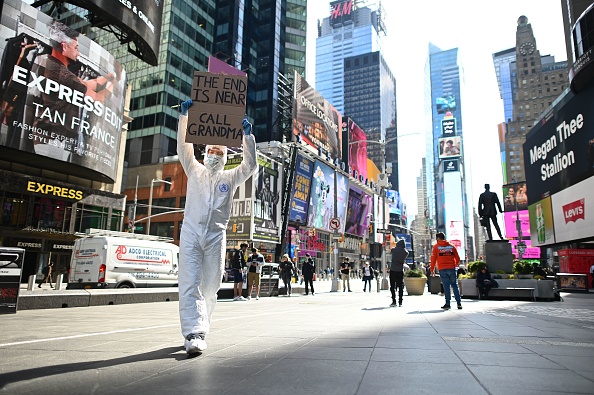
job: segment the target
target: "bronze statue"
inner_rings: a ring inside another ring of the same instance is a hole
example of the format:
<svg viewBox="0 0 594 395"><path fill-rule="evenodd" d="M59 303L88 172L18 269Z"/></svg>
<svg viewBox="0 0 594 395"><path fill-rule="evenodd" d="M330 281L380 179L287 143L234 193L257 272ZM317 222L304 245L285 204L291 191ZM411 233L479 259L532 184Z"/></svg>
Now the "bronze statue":
<svg viewBox="0 0 594 395"><path fill-rule="evenodd" d="M502 213L503 211L501 207L500 202L496 193L490 191L490 184L484 184L485 191L479 196L478 213L481 218L481 225L486 227L489 242L492 240L492 234L489 220L492 221L500 239L504 241L497 219L497 208Z"/></svg>

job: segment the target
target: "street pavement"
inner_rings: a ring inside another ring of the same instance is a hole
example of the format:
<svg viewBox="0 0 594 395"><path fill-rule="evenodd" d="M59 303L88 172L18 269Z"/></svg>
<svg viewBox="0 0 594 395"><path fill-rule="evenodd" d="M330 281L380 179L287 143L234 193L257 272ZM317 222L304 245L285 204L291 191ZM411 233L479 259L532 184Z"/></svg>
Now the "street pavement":
<svg viewBox="0 0 594 395"><path fill-rule="evenodd" d="M243 302L219 300L214 314L211 331L207 337L208 349L198 356L188 357L182 348L177 301L21 311L0 317L0 394L292 394L323 395L344 394L594 394L594 294L562 293L563 302L489 301L463 300L463 310L442 311L444 297L439 295L405 296L403 307L390 308L389 291L362 293L362 281L352 280L352 292L330 292L330 281L315 281L316 296L266 297Z"/></svg>

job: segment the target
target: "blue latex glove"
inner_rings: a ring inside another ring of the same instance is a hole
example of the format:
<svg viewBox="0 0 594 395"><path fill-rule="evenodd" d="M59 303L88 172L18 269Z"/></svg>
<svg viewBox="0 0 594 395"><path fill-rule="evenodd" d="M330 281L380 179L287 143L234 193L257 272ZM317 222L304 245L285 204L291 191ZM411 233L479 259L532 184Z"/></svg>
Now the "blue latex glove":
<svg viewBox="0 0 594 395"><path fill-rule="evenodd" d="M246 117L245 116L242 122L243 127L244 135L250 135L252 131L252 124L248 121Z"/></svg>
<svg viewBox="0 0 594 395"><path fill-rule="evenodd" d="M188 109L192 106L193 102L191 99L188 99L181 104L181 114L183 115L187 115L188 111Z"/></svg>

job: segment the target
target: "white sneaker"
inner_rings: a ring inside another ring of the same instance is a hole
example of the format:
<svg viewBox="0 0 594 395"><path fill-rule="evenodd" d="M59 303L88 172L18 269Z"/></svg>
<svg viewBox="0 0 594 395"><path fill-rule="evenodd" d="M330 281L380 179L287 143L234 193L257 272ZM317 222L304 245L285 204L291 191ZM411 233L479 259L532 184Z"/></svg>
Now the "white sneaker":
<svg viewBox="0 0 594 395"><path fill-rule="evenodd" d="M202 333L199 333L197 334L191 334L186 337L185 342L185 347L187 354L191 354L198 353L207 349L207 345L204 339L206 334Z"/></svg>
<svg viewBox="0 0 594 395"><path fill-rule="evenodd" d="M249 296L248 295L247 300L251 300L251 296Z"/></svg>
<svg viewBox="0 0 594 395"><path fill-rule="evenodd" d="M233 299L233 301L238 301L239 299L238 295L237 297L236 295Z"/></svg>
<svg viewBox="0 0 594 395"><path fill-rule="evenodd" d="M259 300L259 296L256 296L256 300Z"/></svg>
<svg viewBox="0 0 594 395"><path fill-rule="evenodd" d="M239 296L237 300L240 301L246 301L246 298L242 297L244 296Z"/></svg>

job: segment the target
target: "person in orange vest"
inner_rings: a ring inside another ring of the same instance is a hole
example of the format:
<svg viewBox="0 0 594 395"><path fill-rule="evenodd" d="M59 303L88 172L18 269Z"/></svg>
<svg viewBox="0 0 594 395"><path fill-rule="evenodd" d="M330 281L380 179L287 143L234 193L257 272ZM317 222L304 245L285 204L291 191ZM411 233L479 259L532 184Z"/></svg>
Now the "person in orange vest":
<svg viewBox="0 0 594 395"><path fill-rule="evenodd" d="M460 260L456 247L447 241L443 232L438 232L436 236L437 242L432 249L430 269L432 277L435 275L435 267L437 266L444 290L445 298L445 305L441 308L445 310L450 309L451 292L450 287L453 289L455 299L457 303L457 308L462 309L460 293L458 287L456 270L457 270Z"/></svg>

